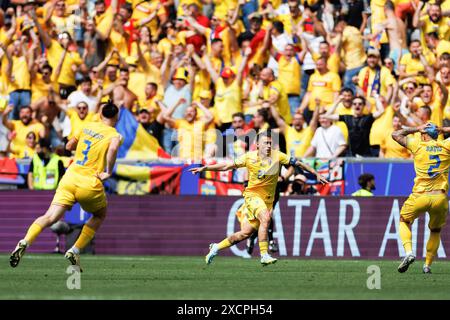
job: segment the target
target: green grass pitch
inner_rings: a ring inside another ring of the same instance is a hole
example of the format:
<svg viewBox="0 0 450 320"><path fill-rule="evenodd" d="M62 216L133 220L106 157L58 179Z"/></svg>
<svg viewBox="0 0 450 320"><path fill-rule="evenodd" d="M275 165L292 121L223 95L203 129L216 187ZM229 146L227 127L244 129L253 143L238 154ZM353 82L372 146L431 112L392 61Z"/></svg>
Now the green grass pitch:
<svg viewBox="0 0 450 320"><path fill-rule="evenodd" d="M204 300L215 299L450 299L450 262L438 261L433 265L433 275L423 275L421 269L423 261L416 261L405 274L399 274L396 269L399 261L335 260L281 259L274 265L262 267L257 258L245 259L234 257L216 257L212 265L206 267L202 257L120 256L82 256L81 290L67 290L66 282L69 275L65 273L68 265L66 260L60 255L27 254L16 269L9 268L8 255L0 255L0 299L200 299ZM366 285L369 275L366 268L371 265L378 265L381 271L381 290L369 290Z"/></svg>

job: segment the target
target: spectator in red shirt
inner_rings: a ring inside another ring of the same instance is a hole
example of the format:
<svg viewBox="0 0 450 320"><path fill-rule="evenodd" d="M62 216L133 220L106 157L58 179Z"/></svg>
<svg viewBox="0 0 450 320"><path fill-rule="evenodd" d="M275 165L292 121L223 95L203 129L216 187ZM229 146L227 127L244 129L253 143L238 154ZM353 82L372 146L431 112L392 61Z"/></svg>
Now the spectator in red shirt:
<svg viewBox="0 0 450 320"><path fill-rule="evenodd" d="M210 28L210 21L206 16L202 15L200 9L196 3L191 3L187 8L190 16L195 19L197 23L204 27ZM194 45L194 46L196 53L201 55L201 49L204 44L205 46L206 40L204 36L199 34L196 34L186 38L186 44L190 44ZM186 22L189 26L189 22L186 21Z"/></svg>

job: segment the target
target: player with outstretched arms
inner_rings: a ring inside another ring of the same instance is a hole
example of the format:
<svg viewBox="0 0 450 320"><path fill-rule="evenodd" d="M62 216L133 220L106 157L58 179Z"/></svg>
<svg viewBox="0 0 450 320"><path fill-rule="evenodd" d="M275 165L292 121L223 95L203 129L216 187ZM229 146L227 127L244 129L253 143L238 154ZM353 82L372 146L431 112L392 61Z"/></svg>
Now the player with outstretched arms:
<svg viewBox="0 0 450 320"><path fill-rule="evenodd" d="M67 143L66 148L70 150L76 150L73 162L68 169L59 184L52 202L46 213L35 220L29 228L25 238L20 240L10 257L10 267L17 267L25 251L35 240L42 231L62 218L66 210L70 210L74 203L78 202L84 210L93 214L83 227L80 235L72 248L67 251L65 255L72 265L80 265L80 252L92 239L105 218L107 210L107 203L103 185L103 181L109 178L112 174L119 147L122 142L122 136L116 131L115 126L118 120L119 108L114 103L109 102L103 105L101 112L101 121L87 123L80 132Z"/></svg>
<svg viewBox="0 0 450 320"><path fill-rule="evenodd" d="M308 165L277 150L272 150L272 139L270 131L263 131L257 135L256 140L257 150L247 153L236 159L231 163L222 163L194 168L189 170L195 174L205 171L225 171L243 167L247 168L249 175L249 180L244 192L245 206L243 212L245 212L245 219L241 225L241 230L229 236L219 243L212 243L208 254L205 258L206 263L210 264L219 251L238 243L248 238L257 230L258 232L259 245L261 256L261 263L263 266L275 263L277 260L269 255L268 250L267 231L269 223L271 219L271 210L281 166L290 164L299 167L316 175L318 181L324 184L329 182L327 180Z"/></svg>

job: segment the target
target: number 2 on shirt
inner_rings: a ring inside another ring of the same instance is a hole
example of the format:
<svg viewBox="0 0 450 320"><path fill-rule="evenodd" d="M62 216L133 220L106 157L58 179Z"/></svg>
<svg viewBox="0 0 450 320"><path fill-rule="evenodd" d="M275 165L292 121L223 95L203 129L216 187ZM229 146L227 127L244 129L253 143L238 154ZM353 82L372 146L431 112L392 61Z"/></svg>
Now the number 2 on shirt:
<svg viewBox="0 0 450 320"><path fill-rule="evenodd" d="M429 158L430 160L434 160L437 162L433 165L430 165L428 169L428 174L430 178L434 178L438 173L437 172L433 172L433 169L436 169L440 167L441 161L439 155L430 155Z"/></svg>
<svg viewBox="0 0 450 320"><path fill-rule="evenodd" d="M83 160L82 161L78 160L76 163L80 165L84 165L87 162L88 158L88 154L90 150L92 142L88 140L85 139L84 142L86 144L86 148L82 151L82 153L84 156Z"/></svg>

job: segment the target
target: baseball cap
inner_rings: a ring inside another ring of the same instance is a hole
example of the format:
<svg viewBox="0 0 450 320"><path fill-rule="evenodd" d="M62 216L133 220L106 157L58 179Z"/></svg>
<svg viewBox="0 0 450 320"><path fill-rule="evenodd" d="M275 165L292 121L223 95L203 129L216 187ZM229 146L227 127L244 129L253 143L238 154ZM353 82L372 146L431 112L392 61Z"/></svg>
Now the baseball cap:
<svg viewBox="0 0 450 320"><path fill-rule="evenodd" d="M249 20L258 19L256 20L261 20L263 19L262 15L258 12L255 12L251 14L248 17Z"/></svg>
<svg viewBox="0 0 450 320"><path fill-rule="evenodd" d="M370 48L369 48L367 52L367 56L373 56L380 57L380 53L378 49L372 47Z"/></svg>
<svg viewBox="0 0 450 320"><path fill-rule="evenodd" d="M177 69L172 78L173 80L178 79L179 79L183 80L187 82L188 80L188 73L186 69L186 68L181 67Z"/></svg>
<svg viewBox="0 0 450 320"><path fill-rule="evenodd" d="M231 69L233 68L227 67L225 67L222 71L220 75L222 78L226 78L226 79L231 77L235 75L235 72Z"/></svg>
<svg viewBox="0 0 450 320"><path fill-rule="evenodd" d="M199 94L199 97L203 99L210 99L212 98L211 91L209 90L201 90Z"/></svg>
<svg viewBox="0 0 450 320"><path fill-rule="evenodd" d="M125 62L130 65L137 65L138 63L138 59L134 56L128 56L127 58L126 56Z"/></svg>

